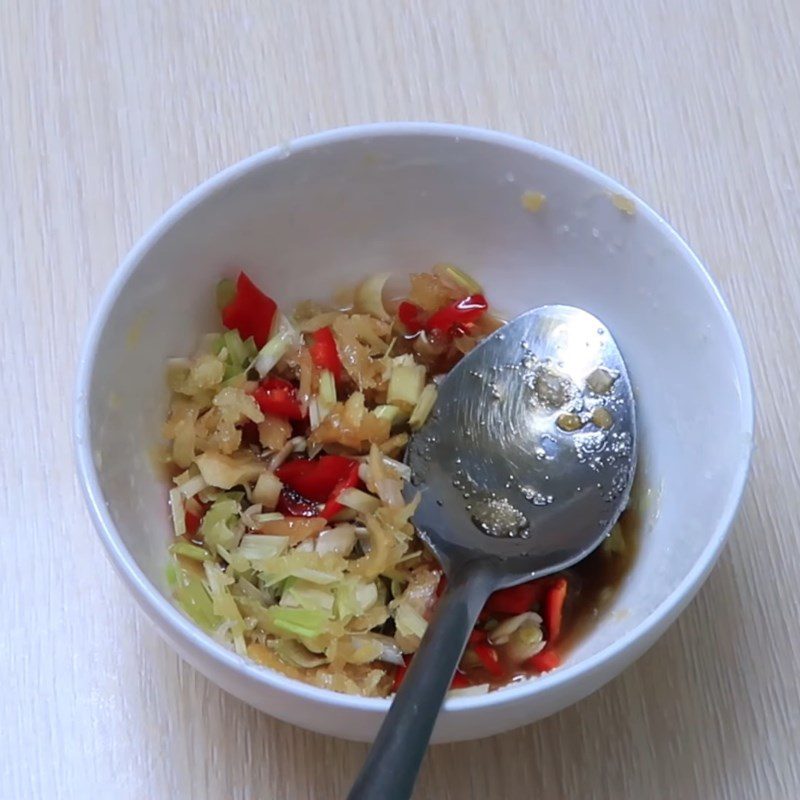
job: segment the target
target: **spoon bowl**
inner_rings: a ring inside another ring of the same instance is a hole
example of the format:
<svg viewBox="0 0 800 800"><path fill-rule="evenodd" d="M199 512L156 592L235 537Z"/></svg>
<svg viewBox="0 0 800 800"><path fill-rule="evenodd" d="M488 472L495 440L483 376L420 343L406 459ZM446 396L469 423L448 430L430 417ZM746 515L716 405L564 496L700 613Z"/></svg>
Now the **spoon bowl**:
<svg viewBox="0 0 800 800"><path fill-rule="evenodd" d="M415 524L448 573L476 557L497 557L499 587L564 569L588 555L602 541L628 503L636 459L636 434L633 396L625 364L611 334L599 320L583 310L566 306L546 306L524 313L483 341L453 369L441 385L437 404L425 428L409 443L406 459L414 476L406 491L409 500L420 491L420 503L414 517Z"/></svg>
<svg viewBox="0 0 800 800"><path fill-rule="evenodd" d="M435 720L478 614L491 592L563 570L586 556L604 540L628 502L636 464L636 435L634 398L625 364L611 333L597 318L578 308L554 304L524 313L488 337L460 361L444 380L430 418L409 444L406 456L412 475L405 499L421 495L413 523L442 564L448 579L447 588L349 797L353 800L405 800L410 796Z"/></svg>

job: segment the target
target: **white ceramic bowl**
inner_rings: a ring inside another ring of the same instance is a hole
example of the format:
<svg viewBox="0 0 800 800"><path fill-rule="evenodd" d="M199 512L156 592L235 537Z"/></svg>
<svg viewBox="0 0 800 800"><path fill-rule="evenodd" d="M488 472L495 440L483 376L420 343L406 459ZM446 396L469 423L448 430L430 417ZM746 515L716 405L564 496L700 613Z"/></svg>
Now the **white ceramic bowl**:
<svg viewBox="0 0 800 800"><path fill-rule="evenodd" d="M610 680L654 643L699 589L719 554L736 509L747 473L752 439L752 395L745 353L731 317L703 266L673 230L638 198L634 217L613 206L608 193L632 194L585 164L530 141L483 130L431 124L382 124L338 130L305 138L251 157L202 184L167 212L124 260L102 299L81 358L77 397L77 454L82 483L102 543L140 605L178 652L220 687L273 716L322 733L359 740L373 738L389 701L345 696L299 683L239 658L200 631L170 601L163 573L171 530L164 486L154 474L148 451L157 441L167 402L163 367L168 357L190 353L200 333L216 328L212 289L222 273L241 266L287 308L304 297L326 299L332 291L373 271L421 271L440 261L453 261L478 276L495 306L510 316L544 303L566 303L584 307L608 323L621 347L637 390L645 487L649 487L639 554L611 609L554 673L483 696L447 700L433 740L452 741L491 735L542 718L580 699ZM546 207L534 215L520 205L524 189L545 193Z"/></svg>

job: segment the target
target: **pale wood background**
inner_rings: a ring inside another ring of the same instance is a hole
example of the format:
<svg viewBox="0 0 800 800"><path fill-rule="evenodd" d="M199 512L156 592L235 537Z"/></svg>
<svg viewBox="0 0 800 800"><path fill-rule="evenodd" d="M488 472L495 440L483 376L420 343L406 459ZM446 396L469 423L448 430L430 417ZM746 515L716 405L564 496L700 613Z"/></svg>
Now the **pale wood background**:
<svg viewBox="0 0 800 800"><path fill-rule="evenodd" d="M224 166L269 145L318 129L373 120L422 119L471 123L526 135L584 158L625 182L667 216L709 264L734 308L750 350L759 406L759 436L752 477L731 542L698 599L651 652L607 689L547 721L494 739L433 749L420 780L419 798L800 798L800 606L797 370L800 366L800 18L799 0L393 0L288 0L271 2L0 0L0 250L4 440L0 451L3 565L0 580L0 798L40 798L258 798L331 800L342 796L366 748L317 736L272 720L226 695L179 661L139 614L100 550L79 494L71 451L71 402L76 354L90 313L118 261L148 226L182 193Z"/></svg>

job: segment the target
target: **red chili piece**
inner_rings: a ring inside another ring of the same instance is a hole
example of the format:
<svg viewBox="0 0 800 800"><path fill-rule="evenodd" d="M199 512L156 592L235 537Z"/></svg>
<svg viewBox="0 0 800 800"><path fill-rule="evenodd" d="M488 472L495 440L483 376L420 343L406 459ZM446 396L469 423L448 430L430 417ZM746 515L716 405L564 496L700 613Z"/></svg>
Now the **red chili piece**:
<svg viewBox="0 0 800 800"><path fill-rule="evenodd" d="M454 675L450 687L452 689L457 689L469 687L472 683L465 673L457 671Z"/></svg>
<svg viewBox="0 0 800 800"><path fill-rule="evenodd" d="M396 693L400 686L406 674L411 662L413 655L407 655L402 657L404 658L404 664L396 666L393 678L392 692ZM456 671L451 682L450 688L453 689L465 688L472 685L472 682L466 674Z"/></svg>
<svg viewBox="0 0 800 800"><path fill-rule="evenodd" d="M538 673L547 672L559 666L561 662L560 658L557 652L548 645L541 651L526 661L523 665L525 668Z"/></svg>
<svg viewBox="0 0 800 800"><path fill-rule="evenodd" d="M232 301L222 309L221 315L224 326L229 329L237 329L243 341L252 336L258 348L263 347L268 340L277 306L273 300L262 292L249 278L244 272L240 272L236 284L236 293Z"/></svg>
<svg viewBox="0 0 800 800"><path fill-rule="evenodd" d="M199 530L202 520L202 516L194 513L186 509L185 514L185 523L186 531L190 536L194 536Z"/></svg>
<svg viewBox="0 0 800 800"><path fill-rule="evenodd" d="M430 332L438 331L450 334L456 326L463 328L475 322L489 307L485 298L482 294L474 294L466 297L436 311L425 324L425 329Z"/></svg>
<svg viewBox="0 0 800 800"><path fill-rule="evenodd" d="M325 327L311 333L312 341L309 350L313 363L318 369L330 371L337 382L341 379L343 367L331 327Z"/></svg>
<svg viewBox="0 0 800 800"><path fill-rule="evenodd" d="M536 580L523 584L494 592L485 604L485 610L497 614L507 614L514 615L530 611L535 604L541 601L547 586L547 582L543 580Z"/></svg>
<svg viewBox="0 0 800 800"><path fill-rule="evenodd" d="M281 491L278 500L276 511L288 517L313 517L318 515L319 511L319 504L301 494L293 489L284 487Z"/></svg>
<svg viewBox="0 0 800 800"><path fill-rule="evenodd" d="M409 301L402 301L398 307L398 318L409 333L414 334L422 330L424 326L421 320L422 310L419 306Z"/></svg>
<svg viewBox="0 0 800 800"><path fill-rule="evenodd" d="M555 580L547 592L544 603L544 612L543 616L547 635L547 639L550 644L554 644L560 636L563 614L563 610L568 586L566 578L560 577Z"/></svg>
<svg viewBox="0 0 800 800"><path fill-rule="evenodd" d="M346 489L351 488L355 488L360 484L359 473L359 463L353 462L352 466L347 474L336 484L320 515L329 520L339 512L343 507L338 501L338 496Z"/></svg>
<svg viewBox="0 0 800 800"><path fill-rule="evenodd" d="M470 634L468 641L469 645L474 645L482 643L486 641L488 635L486 631L481 629L475 628Z"/></svg>
<svg viewBox="0 0 800 800"><path fill-rule="evenodd" d="M339 482L349 474L354 465L358 468L358 463L351 459L336 455L323 455L318 458L311 460L300 458L287 462L275 470L275 474L285 485L306 498L319 502L326 502L330 497Z"/></svg>
<svg viewBox="0 0 800 800"><path fill-rule="evenodd" d="M411 656L404 656L404 664L396 666L393 679L392 692L396 692L401 684L404 678L411 660Z"/></svg>
<svg viewBox="0 0 800 800"><path fill-rule="evenodd" d="M480 660L484 668L494 677L499 677L503 675L503 668L499 661L499 657L496 650L489 644L481 643L473 646L474 651Z"/></svg>
<svg viewBox="0 0 800 800"><path fill-rule="evenodd" d="M297 390L291 383L278 377L270 376L263 380L257 389L252 394L262 412L290 420L300 420L304 418L303 408L297 396Z"/></svg>

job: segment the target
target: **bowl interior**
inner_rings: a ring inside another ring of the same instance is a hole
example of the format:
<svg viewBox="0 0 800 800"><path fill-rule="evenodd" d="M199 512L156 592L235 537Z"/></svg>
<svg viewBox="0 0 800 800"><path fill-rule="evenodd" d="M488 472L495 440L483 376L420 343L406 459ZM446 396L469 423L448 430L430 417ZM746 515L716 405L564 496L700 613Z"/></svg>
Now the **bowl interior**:
<svg viewBox="0 0 800 800"><path fill-rule="evenodd" d="M626 358L637 395L642 444L643 528L640 553L611 610L569 655L572 663L589 657L643 622L687 575L718 530L750 446L749 389L738 339L721 301L685 246L654 213L640 205L632 217L615 208L608 194L622 189L583 165L545 149L500 136L421 130L312 138L293 149L256 157L215 179L171 211L135 251L101 318L88 390L89 442L103 498L128 554L159 591L165 594L165 549L171 535L165 488L154 472L150 449L157 443L167 401L163 365L170 356L190 354L200 334L217 327L212 290L220 277L243 267L287 309L303 298L325 299L336 289L374 271L413 272L443 261L457 262L484 283L491 303L508 317L543 303L580 305L603 320L614 333ZM520 198L525 189L544 193L547 201L538 214L524 210Z"/></svg>

